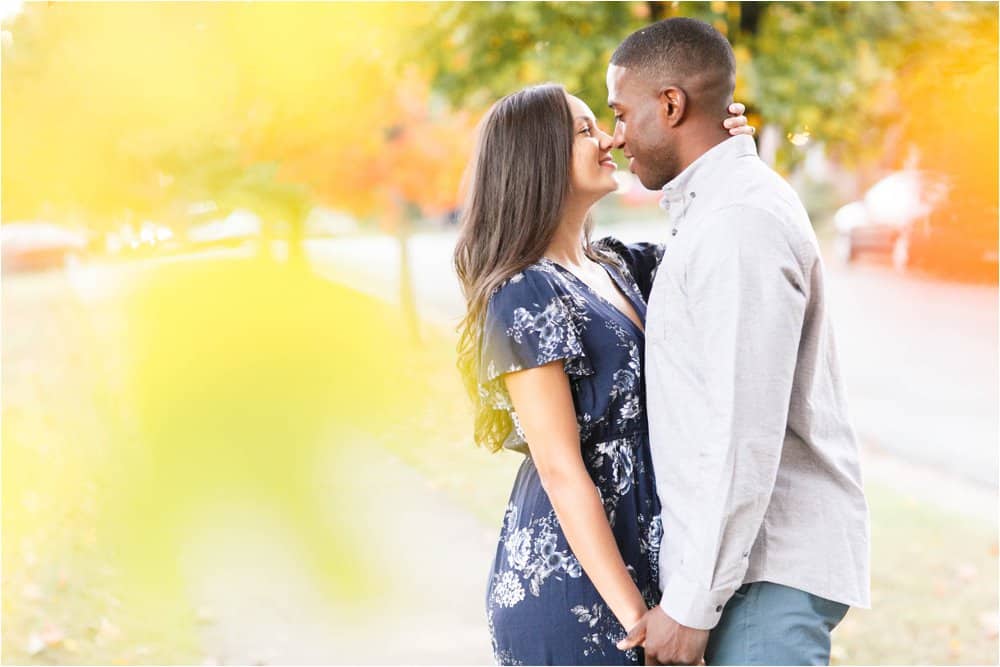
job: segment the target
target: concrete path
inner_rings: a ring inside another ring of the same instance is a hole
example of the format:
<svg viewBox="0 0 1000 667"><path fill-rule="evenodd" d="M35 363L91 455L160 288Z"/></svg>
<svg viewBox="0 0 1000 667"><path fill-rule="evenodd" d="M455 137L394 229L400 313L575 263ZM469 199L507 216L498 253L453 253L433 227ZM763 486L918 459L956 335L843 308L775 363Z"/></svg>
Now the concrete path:
<svg viewBox="0 0 1000 667"><path fill-rule="evenodd" d="M207 663L225 664L493 664L484 612L486 578L495 547L496 534L437 490L404 463L378 447L359 446L338 455L325 476L331 502L353 499L348 511L366 539L351 544L372 577L361 586L370 592L370 599L348 603L331 600L319 591L297 545L298 539L283 526L280 518L258 509L208 512L205 525L212 527L192 537L184 562L192 596L201 610Z"/></svg>

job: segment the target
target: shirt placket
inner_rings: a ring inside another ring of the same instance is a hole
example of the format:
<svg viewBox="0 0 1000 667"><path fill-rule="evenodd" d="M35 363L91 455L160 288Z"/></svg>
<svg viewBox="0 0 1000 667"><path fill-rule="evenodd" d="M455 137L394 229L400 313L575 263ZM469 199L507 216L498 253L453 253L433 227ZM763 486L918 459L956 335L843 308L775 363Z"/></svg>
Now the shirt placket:
<svg viewBox="0 0 1000 667"><path fill-rule="evenodd" d="M668 218L668 222L671 228L670 233L671 237L676 237L683 222L686 217L689 207L696 197L696 192L692 190L672 192L666 192L659 205L667 212Z"/></svg>

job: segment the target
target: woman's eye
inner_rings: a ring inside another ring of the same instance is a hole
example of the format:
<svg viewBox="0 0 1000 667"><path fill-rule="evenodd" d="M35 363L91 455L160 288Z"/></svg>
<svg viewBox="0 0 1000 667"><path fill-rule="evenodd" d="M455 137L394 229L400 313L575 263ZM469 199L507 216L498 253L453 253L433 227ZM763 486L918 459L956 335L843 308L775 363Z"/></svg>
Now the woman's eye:
<svg viewBox="0 0 1000 667"><path fill-rule="evenodd" d="M585 134L589 136L592 133L590 127L588 127L590 126L582 128L579 132L579 134Z"/></svg>

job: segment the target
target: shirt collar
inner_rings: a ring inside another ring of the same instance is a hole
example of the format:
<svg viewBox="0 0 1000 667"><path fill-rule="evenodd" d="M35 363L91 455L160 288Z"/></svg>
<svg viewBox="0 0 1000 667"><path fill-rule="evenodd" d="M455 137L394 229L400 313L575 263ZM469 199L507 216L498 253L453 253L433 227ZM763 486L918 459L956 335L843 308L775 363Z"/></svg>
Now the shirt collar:
<svg viewBox="0 0 1000 667"><path fill-rule="evenodd" d="M697 196L698 191L711 181L711 175L715 167L732 159L752 155L757 156L756 146L752 137L745 135L738 135L725 140L705 152L662 188L663 196L660 201L660 207L667 209L672 205Z"/></svg>

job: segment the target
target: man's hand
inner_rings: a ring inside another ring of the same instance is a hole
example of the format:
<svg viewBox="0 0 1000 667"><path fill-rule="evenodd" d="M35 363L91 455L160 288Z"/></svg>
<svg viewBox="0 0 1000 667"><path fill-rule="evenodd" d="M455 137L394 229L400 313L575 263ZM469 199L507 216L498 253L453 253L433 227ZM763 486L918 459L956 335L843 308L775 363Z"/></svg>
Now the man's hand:
<svg viewBox="0 0 1000 667"><path fill-rule="evenodd" d="M631 628L626 638L616 645L621 650L627 650L642 645L645 650L647 664L678 665L696 665L702 662L710 631L690 628L681 625L668 616L658 605L647 611L640 621Z"/></svg>

